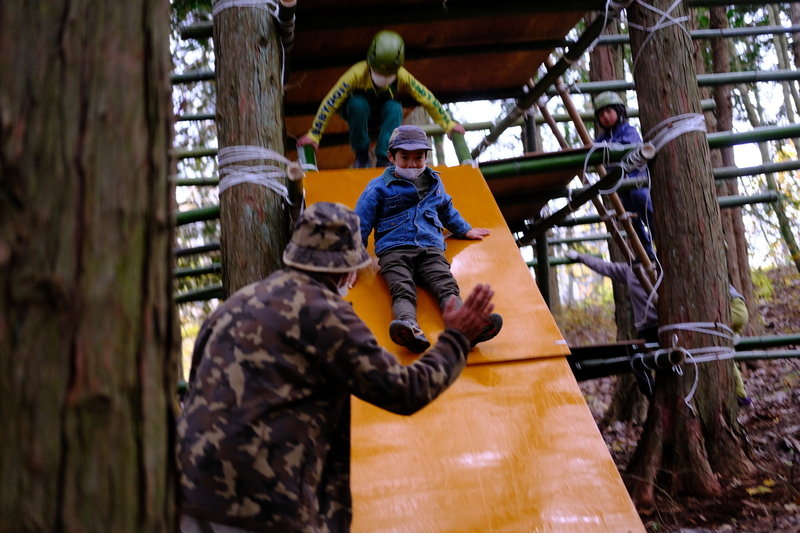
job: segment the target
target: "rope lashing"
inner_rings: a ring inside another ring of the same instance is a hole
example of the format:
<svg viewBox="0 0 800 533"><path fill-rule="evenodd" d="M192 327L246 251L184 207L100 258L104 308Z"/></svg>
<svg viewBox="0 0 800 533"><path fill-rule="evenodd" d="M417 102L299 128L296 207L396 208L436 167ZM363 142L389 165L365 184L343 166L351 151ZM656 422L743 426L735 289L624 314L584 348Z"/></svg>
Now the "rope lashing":
<svg viewBox="0 0 800 533"><path fill-rule="evenodd" d="M665 12L648 4L641 0L636 0L637 4L660 15L660 19L653 26L647 27L629 22L629 26L649 33L642 43L632 64L631 71L635 70L636 65L646 45L652 37L655 31L674 25L678 25L691 41L691 36L688 30L684 27L682 23L688 21L688 16L676 18L669 14L680 4L682 0L676 0Z"/></svg>
<svg viewBox="0 0 800 533"><path fill-rule="evenodd" d="M669 356L673 371L682 376L683 372L680 365L685 358L693 364L695 373L692 386L684 401L688 408L694 412L694 407L690 404L699 383L699 374L697 370L697 364L707 362L724 360L733 358L735 354L735 348L726 346L711 346L687 349L678 345L678 335L672 335L672 346L668 348L662 348L648 353L654 356L654 361L665 354ZM659 334L676 330L689 331L706 335L717 336L733 342L734 338L733 330L727 325L717 322L692 322L666 325L659 328ZM638 357L632 358L632 365L634 359L641 358L641 364L646 367L642 354L637 354ZM676 353L685 357L674 359ZM657 367L662 368L657 363Z"/></svg>
<svg viewBox="0 0 800 533"><path fill-rule="evenodd" d="M289 205L293 205L290 200L287 187L275 178L287 178L293 181L297 181L305 176L304 170L317 170L313 164L302 164L298 162L293 162L277 152L258 146L244 145L220 148L218 155L220 170L219 194L233 185L245 183L251 183L265 186L280 195ZM286 166L285 170L279 166L269 165L243 166L234 164L244 161L262 160L278 161Z"/></svg>

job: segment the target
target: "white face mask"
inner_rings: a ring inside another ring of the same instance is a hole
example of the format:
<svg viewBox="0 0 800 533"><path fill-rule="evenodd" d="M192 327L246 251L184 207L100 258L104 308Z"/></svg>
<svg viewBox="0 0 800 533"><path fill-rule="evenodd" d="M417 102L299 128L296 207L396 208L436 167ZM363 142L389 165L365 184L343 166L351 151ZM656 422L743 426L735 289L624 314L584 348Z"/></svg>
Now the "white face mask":
<svg viewBox="0 0 800 533"><path fill-rule="evenodd" d="M414 180L418 178L425 169L425 167L421 168L401 168L396 166L394 171L397 176L410 180Z"/></svg>
<svg viewBox="0 0 800 533"><path fill-rule="evenodd" d="M337 288L339 294L342 298L346 297L349 292L349 288L347 283L348 277L346 273L342 278Z"/></svg>
<svg viewBox="0 0 800 533"><path fill-rule="evenodd" d="M396 79L396 74L388 75L383 75L370 70L373 83L376 87L381 88L387 87L389 85Z"/></svg>

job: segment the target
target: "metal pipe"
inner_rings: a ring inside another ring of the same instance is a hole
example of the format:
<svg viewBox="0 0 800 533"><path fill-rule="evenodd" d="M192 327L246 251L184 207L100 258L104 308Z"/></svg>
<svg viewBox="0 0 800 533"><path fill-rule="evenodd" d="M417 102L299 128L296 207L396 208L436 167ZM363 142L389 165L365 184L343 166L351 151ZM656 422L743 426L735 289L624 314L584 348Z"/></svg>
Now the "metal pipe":
<svg viewBox="0 0 800 533"><path fill-rule="evenodd" d="M179 249L174 250L173 254L176 258L181 257L209 252L216 251L220 250L220 243L209 243L201 246Z"/></svg>
<svg viewBox="0 0 800 533"><path fill-rule="evenodd" d="M190 71L183 73L172 74L169 79L173 85L205 81L215 80L216 74L214 70L198 70L194 71Z"/></svg>
<svg viewBox="0 0 800 533"><path fill-rule="evenodd" d="M218 219L220 215L220 209L219 205L215 205L197 209L178 212L176 216L176 225L179 226L191 223Z"/></svg>
<svg viewBox="0 0 800 533"><path fill-rule="evenodd" d="M608 186L618 179L621 174L621 168L615 168L607 175L585 189L584 193L573 198L569 204L553 214L528 227L524 235L517 240L518 246L525 246L530 245L533 240L538 238L542 235L550 228L567 218L576 209L598 195L598 191Z"/></svg>
<svg viewBox="0 0 800 533"><path fill-rule="evenodd" d="M451 141L454 147L459 163L463 164L469 160L471 160L470 154L464 135L459 133L453 133L451 137ZM441 131L443 135L443 130L437 125Z"/></svg>
<svg viewBox="0 0 800 533"><path fill-rule="evenodd" d="M741 337L736 345L736 351L757 348L768 348L792 345L800 345L800 333L793 333L784 335L764 336Z"/></svg>
<svg viewBox="0 0 800 533"><path fill-rule="evenodd" d="M778 197L778 193L774 191L767 192L749 196L732 196L718 197L720 208L740 207L746 205L758 203L771 203L777 201ZM555 225L562 227L592 224L598 224L602 221L599 215L589 215L580 217L568 218Z"/></svg>
<svg viewBox="0 0 800 533"><path fill-rule="evenodd" d="M176 155L177 159L185 159L207 157L216 157L218 153L218 148L200 148L202 149L184 150L177 150Z"/></svg>
<svg viewBox="0 0 800 533"><path fill-rule="evenodd" d="M737 28L711 29L695 30L690 31L691 38L695 40L701 40L717 38L733 38L784 33L800 33L800 24L787 27L781 26L760 26ZM630 40L629 34L619 34L615 35L602 35L597 42L597 46L612 45L629 44Z"/></svg>
<svg viewBox="0 0 800 533"><path fill-rule="evenodd" d="M466 131L475 131L488 130L492 128L494 123L490 121L467 123L461 123ZM203 114L176 116L176 121L192 121L215 120L215 114L211 113ZM428 124L420 126L429 136L444 135L444 130L437 124ZM716 104L713 99L701 100L702 111L712 111L716 109ZM341 135L341 139L334 142L326 142L326 146L349 143L349 134L346 133ZM566 114L553 114L552 117L557 122L571 122L572 120L570 116ZM581 112L580 116L585 121L595 120L592 112ZM635 118L639 116L639 108L628 108L628 117ZM537 125L545 122L543 117L536 115L534 120ZM522 126L525 119L521 118L511 126ZM335 134L329 134L324 137L328 141L330 136Z"/></svg>
<svg viewBox="0 0 800 533"><path fill-rule="evenodd" d="M755 128L744 132L735 133L729 132L718 132L707 134L708 142L711 149L728 147L736 145L759 142L779 140L796 137L800 137L800 124L793 124L786 126L768 126Z"/></svg>
<svg viewBox="0 0 800 533"><path fill-rule="evenodd" d="M499 136L514 122L522 116L526 110L536 103L539 98L569 67L573 63L581 57L600 35L605 28L605 17L597 17L583 33L576 43L568 49L564 55L520 101L516 107L500 121L471 153L472 159L476 160L485 149L496 141ZM619 10L615 8L607 8L610 16L616 16Z"/></svg>
<svg viewBox="0 0 800 533"><path fill-rule="evenodd" d="M173 180L176 186L219 186L219 179L215 178L181 178Z"/></svg>
<svg viewBox="0 0 800 533"><path fill-rule="evenodd" d="M191 121L196 121L215 120L216 117L214 113L205 113L207 114L184 115L176 115L175 120L176 122Z"/></svg>
<svg viewBox="0 0 800 533"><path fill-rule="evenodd" d="M174 294L174 300L176 304L179 304L198 301L205 301L213 299L224 299L224 290L221 284L217 284L197 289Z"/></svg>
<svg viewBox="0 0 800 533"><path fill-rule="evenodd" d="M774 70L772 71L746 71L726 73L706 74L700 74L696 76L698 85L702 87L725 85L732 85L742 83L793 81L800 79L800 70ZM622 80L589 82L574 84L569 87L570 94L593 94L608 91L618 92L623 91L635 90L635 83ZM555 88L549 86L545 92L549 96L554 96L556 92Z"/></svg>
<svg viewBox="0 0 800 533"><path fill-rule="evenodd" d="M800 350L776 350L772 351L756 350L755 351L741 352L737 352L733 359L736 361L758 360L771 359L777 359L800 358Z"/></svg>
<svg viewBox="0 0 800 533"><path fill-rule="evenodd" d="M212 263L211 265L200 267L187 267L177 268L173 270L173 277L177 278L188 277L195 277L210 274L217 274L221 272L221 263Z"/></svg>
<svg viewBox="0 0 800 533"><path fill-rule="evenodd" d="M776 163L766 163L761 165L749 167L721 167L714 170L714 177L719 180L732 179L744 176L750 176L776 172L785 172L789 171L800 170L800 160L792 160Z"/></svg>

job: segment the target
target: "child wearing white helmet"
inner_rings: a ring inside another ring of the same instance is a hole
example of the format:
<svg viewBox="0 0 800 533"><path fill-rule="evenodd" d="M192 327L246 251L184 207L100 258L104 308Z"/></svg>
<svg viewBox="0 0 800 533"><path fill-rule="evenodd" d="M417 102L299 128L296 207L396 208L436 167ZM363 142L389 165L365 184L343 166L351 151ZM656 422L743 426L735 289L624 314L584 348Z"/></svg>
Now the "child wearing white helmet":
<svg viewBox="0 0 800 533"><path fill-rule="evenodd" d="M595 116L601 132L595 139L595 143L641 144L642 140L634 128L628 123L626 106L620 96L613 92L604 92L597 96L594 102ZM656 259L652 245L653 211L649 187L643 187L636 189L617 192L626 210L635 213L637 217L631 219L632 225L648 256L652 260ZM629 172L628 177L634 178L643 175L642 171Z"/></svg>
<svg viewBox="0 0 800 533"><path fill-rule="evenodd" d="M309 132L298 139L297 146L311 145L318 150L322 135L333 114L338 111L349 127L351 148L355 154L354 168L366 168L370 166L369 148L370 144L369 127L378 127L379 133L375 149L377 167L389 167L389 161L386 155L390 136L394 129L401 125L403 117L403 108L397 97L401 94L408 94L423 106L436 123L440 125L449 136L454 132L463 134L466 130L458 123L453 121L441 104L427 88L416 80L403 66L405 58L405 47L402 37L395 32L385 30L377 33L369 46L366 60L356 64L343 75L321 103Z"/></svg>

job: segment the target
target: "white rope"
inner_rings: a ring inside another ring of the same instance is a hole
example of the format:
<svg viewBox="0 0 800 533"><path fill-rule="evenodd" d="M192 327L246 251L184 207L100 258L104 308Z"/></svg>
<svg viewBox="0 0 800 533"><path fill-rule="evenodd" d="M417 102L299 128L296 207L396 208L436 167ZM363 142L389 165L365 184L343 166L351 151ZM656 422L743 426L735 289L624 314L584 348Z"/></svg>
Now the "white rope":
<svg viewBox="0 0 800 533"><path fill-rule="evenodd" d="M688 408L694 412L694 408L691 403L699 382L699 375L696 364L714 361L720 361L733 358L735 354L735 348L726 346L710 346L688 349L677 345L677 335L673 335L672 340L673 347L667 348L661 348L649 353L653 355L655 361L660 357L677 351L683 353L694 366L695 373L692 386L684 401ZM659 334L676 330L688 331L708 335L717 336L734 342L733 330L727 325L716 322L692 322L666 325L659 328ZM672 370L682 376L683 372L679 365L673 365ZM640 356L643 367L648 368L644 363L644 354Z"/></svg>
<svg viewBox="0 0 800 533"><path fill-rule="evenodd" d="M264 10L269 12L274 15L277 13L278 3L274 0L219 0L213 5L212 14L215 16L223 10L226 9L236 7L250 7Z"/></svg>
<svg viewBox="0 0 800 533"><path fill-rule="evenodd" d="M218 155L220 170L219 194L234 185L245 183L251 183L261 185L274 191L285 199L289 205L294 205L290 202L287 187L276 178L299 179L293 177L283 168L273 165L263 165L247 166L234 164L244 161L263 160L273 160L282 163L288 167L293 166L298 167L303 170L316 169L315 165L293 162L277 152L259 146L243 145L220 148ZM296 175L302 178L302 173Z"/></svg>
<svg viewBox="0 0 800 533"><path fill-rule="evenodd" d="M632 64L632 71L634 71L637 63L646 45L653 36L655 31L674 25L678 25L691 41L691 36L688 30L684 27L682 23L688 20L688 16L676 18L669 14L680 4L682 0L677 0L665 11L661 10L649 5L641 0L636 0L636 3L662 16L653 26L646 27L628 22L629 26L647 32L648 35L642 43Z"/></svg>

